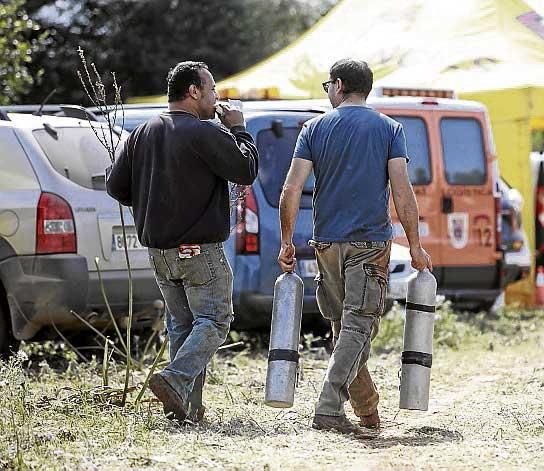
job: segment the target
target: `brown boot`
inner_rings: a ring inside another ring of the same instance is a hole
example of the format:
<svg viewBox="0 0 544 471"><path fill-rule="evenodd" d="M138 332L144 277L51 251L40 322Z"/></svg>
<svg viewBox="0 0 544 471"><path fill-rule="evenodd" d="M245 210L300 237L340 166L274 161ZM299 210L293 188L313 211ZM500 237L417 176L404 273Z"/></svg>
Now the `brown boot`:
<svg viewBox="0 0 544 471"><path fill-rule="evenodd" d="M165 415L170 419L176 419L182 423L187 417L187 408L180 396L160 374L153 374L150 379L149 383L149 387L155 396L162 402Z"/></svg>
<svg viewBox="0 0 544 471"><path fill-rule="evenodd" d="M319 430L334 431L343 434L353 434L359 437L373 439L375 437L366 433L359 427L351 422L345 415L339 416L331 416L315 414L312 424L312 428Z"/></svg>
<svg viewBox="0 0 544 471"><path fill-rule="evenodd" d="M365 416L360 416L359 418L360 420L359 425L366 428L371 429L378 429L380 426L380 420L377 409L375 412L369 415Z"/></svg>

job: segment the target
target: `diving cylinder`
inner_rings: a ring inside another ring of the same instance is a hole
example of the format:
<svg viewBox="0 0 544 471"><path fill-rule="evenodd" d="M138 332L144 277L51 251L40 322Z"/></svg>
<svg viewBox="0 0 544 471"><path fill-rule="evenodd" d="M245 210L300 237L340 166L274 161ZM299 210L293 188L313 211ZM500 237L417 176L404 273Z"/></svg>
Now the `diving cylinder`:
<svg viewBox="0 0 544 471"><path fill-rule="evenodd" d="M430 379L432 362L432 351L437 282L435 278L429 270L419 271L416 277L409 281L406 300L406 314L405 318L403 350L401 359L400 392L400 400L399 405L400 409L428 411Z"/></svg>
<svg viewBox="0 0 544 471"><path fill-rule="evenodd" d="M281 408L287 408L293 406L296 378L297 378L299 357L298 348L300 336L303 301L303 280L294 272L281 274L275 281L268 361L265 395L265 404L272 407Z"/></svg>

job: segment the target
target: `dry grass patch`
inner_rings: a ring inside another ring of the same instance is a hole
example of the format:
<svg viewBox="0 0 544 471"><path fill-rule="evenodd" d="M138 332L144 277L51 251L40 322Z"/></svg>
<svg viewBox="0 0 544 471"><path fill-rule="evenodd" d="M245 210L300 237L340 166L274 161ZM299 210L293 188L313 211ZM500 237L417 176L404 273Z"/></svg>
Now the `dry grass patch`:
<svg viewBox="0 0 544 471"><path fill-rule="evenodd" d="M437 328L435 359L433 366L430 411L423 413L398 411L399 327L403 325L399 312L393 312L385 321L370 366L381 395L381 412L384 428L375 440L367 441L311 430L310 425L314 406L327 363L327 353L308 336L302 358L302 373L293 409L275 410L263 405L266 358L264 350L225 351L216 356L211 366L205 393L207 412L205 422L197 426L181 426L163 418L160 405L147 392L138 408L134 403L139 388L130 392L129 405L123 409L115 405L123 382L124 365L111 362L110 367L110 388L101 387L101 360L79 363L71 353L49 366L46 353L31 352L32 365L21 356L1 365L0 413L4 419L0 426L0 469L270 469L539 469L544 451L544 370L541 359L544 343L543 313L508 310L493 319L481 315L467 321L468 315L455 313L446 307L441 310ZM134 373L132 385L144 383L146 369Z"/></svg>

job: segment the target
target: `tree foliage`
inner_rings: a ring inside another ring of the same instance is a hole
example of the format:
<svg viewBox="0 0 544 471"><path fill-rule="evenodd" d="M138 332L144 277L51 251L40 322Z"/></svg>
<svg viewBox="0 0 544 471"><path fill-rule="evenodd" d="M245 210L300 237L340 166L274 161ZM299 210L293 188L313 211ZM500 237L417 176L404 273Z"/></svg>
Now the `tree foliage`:
<svg viewBox="0 0 544 471"><path fill-rule="evenodd" d="M170 67L182 60L202 60L208 63L217 80L237 72L265 58L294 40L332 6L336 0L211 0L204 2L190 0L65 0L53 3L42 0L27 0L31 15L47 27L49 34L45 47L40 51L33 67L42 67L45 72L40 81L41 86L35 89L24 99L28 102L39 102L54 88L58 89L53 102L83 102L84 98L75 73L78 64L77 47L81 46L101 70L116 71L125 97L161 94L165 92L165 78Z"/></svg>
<svg viewBox="0 0 544 471"><path fill-rule="evenodd" d="M33 75L29 72L29 66L32 60L32 54L37 50L39 41L44 39L43 34L37 34L32 40L29 33L33 32L37 33L40 29L39 25L29 18L24 9L24 0L8 0L0 4L0 86L2 90L0 97L0 104L7 104L15 102L21 95L30 90L31 86L35 83ZM39 73L39 69L35 69L35 73Z"/></svg>

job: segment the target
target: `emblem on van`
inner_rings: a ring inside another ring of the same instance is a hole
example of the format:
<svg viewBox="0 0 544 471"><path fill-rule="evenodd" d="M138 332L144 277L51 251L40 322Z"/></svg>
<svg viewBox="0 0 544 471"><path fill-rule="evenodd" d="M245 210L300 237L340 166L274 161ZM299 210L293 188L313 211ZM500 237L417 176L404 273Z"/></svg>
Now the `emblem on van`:
<svg viewBox="0 0 544 471"><path fill-rule="evenodd" d="M449 213L448 216L448 235L452 246L457 249L465 248L468 242L469 227L469 219L467 213Z"/></svg>

